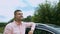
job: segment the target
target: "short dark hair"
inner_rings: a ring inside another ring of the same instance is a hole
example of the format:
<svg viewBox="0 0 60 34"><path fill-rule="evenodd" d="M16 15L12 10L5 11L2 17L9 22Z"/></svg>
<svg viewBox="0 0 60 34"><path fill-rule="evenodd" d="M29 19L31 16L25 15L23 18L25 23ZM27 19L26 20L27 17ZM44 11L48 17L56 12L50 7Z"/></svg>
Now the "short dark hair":
<svg viewBox="0 0 60 34"><path fill-rule="evenodd" d="M20 10L15 10L14 14L15 16L17 12L23 12Z"/></svg>

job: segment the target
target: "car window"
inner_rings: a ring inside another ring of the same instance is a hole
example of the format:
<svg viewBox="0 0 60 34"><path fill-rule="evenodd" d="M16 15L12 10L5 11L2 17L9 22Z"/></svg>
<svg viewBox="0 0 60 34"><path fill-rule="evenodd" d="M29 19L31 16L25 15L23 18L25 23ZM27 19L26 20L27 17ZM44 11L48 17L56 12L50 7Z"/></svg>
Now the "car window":
<svg viewBox="0 0 60 34"><path fill-rule="evenodd" d="M34 33L32 34L54 34L48 31L39 29L35 29ZM30 30L30 28L27 28L25 34L29 34L28 33Z"/></svg>
<svg viewBox="0 0 60 34"><path fill-rule="evenodd" d="M52 33L51 32L39 29L35 29L34 34L54 34Z"/></svg>

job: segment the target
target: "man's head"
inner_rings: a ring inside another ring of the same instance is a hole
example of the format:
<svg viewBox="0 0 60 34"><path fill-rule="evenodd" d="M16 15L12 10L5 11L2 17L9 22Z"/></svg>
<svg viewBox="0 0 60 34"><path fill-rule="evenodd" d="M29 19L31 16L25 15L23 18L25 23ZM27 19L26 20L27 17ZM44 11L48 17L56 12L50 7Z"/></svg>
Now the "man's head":
<svg viewBox="0 0 60 34"><path fill-rule="evenodd" d="M23 16L23 14L21 10L16 10L14 13L14 18L17 20L22 20Z"/></svg>

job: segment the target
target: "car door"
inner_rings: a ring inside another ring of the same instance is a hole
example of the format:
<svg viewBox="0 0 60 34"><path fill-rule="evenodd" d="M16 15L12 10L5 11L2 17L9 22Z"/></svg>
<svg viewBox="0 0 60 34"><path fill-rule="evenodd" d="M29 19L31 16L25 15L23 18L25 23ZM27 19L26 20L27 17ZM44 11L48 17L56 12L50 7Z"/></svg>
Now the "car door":
<svg viewBox="0 0 60 34"><path fill-rule="evenodd" d="M45 30L39 29L35 29L34 34L55 34L53 33Z"/></svg>
<svg viewBox="0 0 60 34"><path fill-rule="evenodd" d="M35 29L33 34L55 34L53 33L52 32L40 29ZM29 34L28 33L30 30L30 28L27 28L25 34Z"/></svg>

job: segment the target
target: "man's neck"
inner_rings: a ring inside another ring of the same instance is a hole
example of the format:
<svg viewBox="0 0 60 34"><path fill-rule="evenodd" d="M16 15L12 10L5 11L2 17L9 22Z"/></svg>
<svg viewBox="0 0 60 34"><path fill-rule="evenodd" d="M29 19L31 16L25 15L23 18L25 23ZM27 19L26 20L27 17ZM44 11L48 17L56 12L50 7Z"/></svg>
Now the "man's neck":
<svg viewBox="0 0 60 34"><path fill-rule="evenodd" d="M15 20L17 25L21 25L21 21L17 20Z"/></svg>

